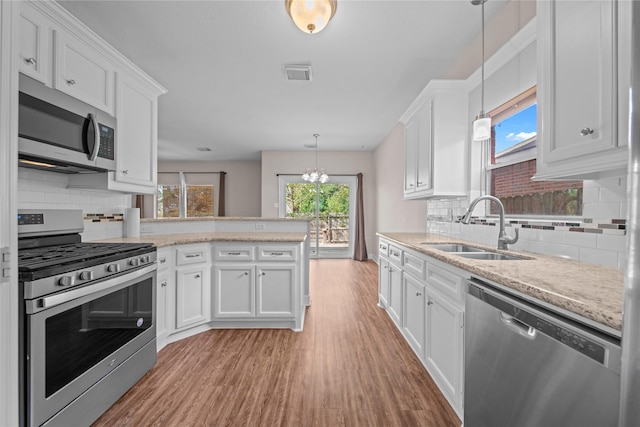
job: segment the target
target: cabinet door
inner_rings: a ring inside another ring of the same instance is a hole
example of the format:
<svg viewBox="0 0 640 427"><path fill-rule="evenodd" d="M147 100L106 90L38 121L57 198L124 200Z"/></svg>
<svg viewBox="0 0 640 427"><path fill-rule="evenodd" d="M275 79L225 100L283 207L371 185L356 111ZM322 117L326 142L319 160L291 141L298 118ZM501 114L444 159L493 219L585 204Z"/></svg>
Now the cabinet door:
<svg viewBox="0 0 640 427"><path fill-rule="evenodd" d="M539 118L538 127L542 133L538 142L538 178L585 176L589 173L606 170L616 158L603 157L598 154L614 155L624 150L617 149L627 143L624 135L618 135L618 127L617 50L617 1L570 2L562 1L538 1L538 88ZM627 117L619 117L626 122Z"/></svg>
<svg viewBox="0 0 640 427"><path fill-rule="evenodd" d="M383 308L388 308L389 292L389 263L387 259L383 258L379 258L379 305Z"/></svg>
<svg viewBox="0 0 640 427"><path fill-rule="evenodd" d="M294 265L289 265L269 266L263 265L257 267L256 296L257 298L256 317L288 317L293 318L295 315L295 284L296 270Z"/></svg>
<svg viewBox="0 0 640 427"><path fill-rule="evenodd" d="M413 277L405 273L403 277L404 309L404 326L403 331L407 340L421 359L425 358L424 357L425 329L425 314L426 310L424 285Z"/></svg>
<svg viewBox="0 0 640 427"><path fill-rule="evenodd" d="M417 147L417 154L416 191L422 191L432 189L432 157L433 143L432 120L433 101L432 99L425 103L418 113L419 117L419 125Z"/></svg>
<svg viewBox="0 0 640 427"><path fill-rule="evenodd" d="M255 305L255 284L254 275L255 269L253 265L246 265L238 264L236 265L216 265L214 268L214 289L213 302L214 306L213 315L216 318L226 318L255 317L256 312Z"/></svg>
<svg viewBox="0 0 640 427"><path fill-rule="evenodd" d="M405 124L404 135L405 157L405 165L404 190L405 194L414 192L416 190L417 174L417 161L419 133L419 118L417 114Z"/></svg>
<svg viewBox="0 0 640 427"><path fill-rule="evenodd" d="M49 37L49 27L47 21L38 13L31 9L29 4L22 2L20 5L20 20L19 25L20 29L19 50L19 71L47 85L50 85L49 64L49 48L48 43Z"/></svg>
<svg viewBox="0 0 640 427"><path fill-rule="evenodd" d="M463 341L463 311L432 290L427 292L426 346L425 360L429 371L440 388L447 396L450 402L461 409L462 401L463 368L464 364Z"/></svg>
<svg viewBox="0 0 640 427"><path fill-rule="evenodd" d="M167 302L168 274L158 275L157 284L156 307L156 335L159 343L163 343L168 334L167 310L166 307Z"/></svg>
<svg viewBox="0 0 640 427"><path fill-rule="evenodd" d="M402 310L403 306L402 293L402 272L401 268L389 263L389 312L392 319L393 319L397 326L402 327Z"/></svg>
<svg viewBox="0 0 640 427"><path fill-rule="evenodd" d="M210 268L208 264L204 266L195 266L191 268L185 268L177 269L176 276L176 329L178 329L206 322L210 320L210 291L211 287Z"/></svg>
<svg viewBox="0 0 640 427"><path fill-rule="evenodd" d="M54 85L55 89L59 90L101 110L110 114L114 113L114 66L90 47L71 35L61 31L55 31L55 64Z"/></svg>
<svg viewBox="0 0 640 427"><path fill-rule="evenodd" d="M116 161L117 167L114 177L117 183L130 184L142 187L147 187L152 192L157 191L156 185L157 181L157 97L148 91L133 78L121 72L118 76L117 105L116 109L118 122L117 133Z"/></svg>

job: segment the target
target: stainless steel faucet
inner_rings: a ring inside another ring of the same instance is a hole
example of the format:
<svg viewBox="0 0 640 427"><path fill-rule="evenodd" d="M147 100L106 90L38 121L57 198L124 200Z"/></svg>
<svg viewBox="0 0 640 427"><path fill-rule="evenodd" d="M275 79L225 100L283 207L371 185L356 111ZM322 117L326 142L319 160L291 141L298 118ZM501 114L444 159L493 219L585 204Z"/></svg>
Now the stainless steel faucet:
<svg viewBox="0 0 640 427"><path fill-rule="evenodd" d="M508 244L513 244L518 241L519 233L519 229L515 228L515 237L510 237L506 234L505 227L505 211L502 202L496 197L489 195L485 195L477 198L471 202L467 210L460 221L465 224L469 224L472 212L479 201L484 200L489 200L495 202L499 208L499 227L500 227L498 239L498 249L507 250L508 248Z"/></svg>

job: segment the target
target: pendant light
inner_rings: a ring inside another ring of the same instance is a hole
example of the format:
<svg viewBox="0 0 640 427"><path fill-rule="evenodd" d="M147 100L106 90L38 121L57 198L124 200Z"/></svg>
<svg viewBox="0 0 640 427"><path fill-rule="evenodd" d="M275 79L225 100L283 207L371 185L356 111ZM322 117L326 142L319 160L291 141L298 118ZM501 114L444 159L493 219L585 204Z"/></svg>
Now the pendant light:
<svg viewBox="0 0 640 427"><path fill-rule="evenodd" d="M473 141L484 141L491 138L491 118L486 115L484 109L484 78L485 34L484 4L488 0L471 0L472 5L481 5L482 13L482 52L481 75L481 110L475 121L473 123Z"/></svg>
<svg viewBox="0 0 640 427"><path fill-rule="evenodd" d="M315 140L316 140L315 145L315 166L312 172L309 167L302 176L302 179L309 182L314 183L318 181L321 183L325 183L329 181L329 177L323 168L319 172L317 167L318 163L317 159L318 151L318 138L319 134L314 134Z"/></svg>
<svg viewBox="0 0 640 427"><path fill-rule="evenodd" d="M337 8L337 0L285 0L285 7L287 12L290 16L297 27L302 31L309 34L321 32L333 17Z"/></svg>

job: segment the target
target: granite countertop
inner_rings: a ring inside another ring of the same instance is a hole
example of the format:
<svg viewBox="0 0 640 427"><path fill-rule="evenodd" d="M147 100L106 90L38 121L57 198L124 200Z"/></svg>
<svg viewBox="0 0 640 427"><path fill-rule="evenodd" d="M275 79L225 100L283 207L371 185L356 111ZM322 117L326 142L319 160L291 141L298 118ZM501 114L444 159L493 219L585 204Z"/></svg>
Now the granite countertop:
<svg viewBox="0 0 640 427"><path fill-rule="evenodd" d="M302 221L309 222L311 219L297 218L264 217L191 217L187 218L169 217L164 218L140 218L141 223L151 223L178 222L201 221L254 221L258 222L277 221Z"/></svg>
<svg viewBox="0 0 640 427"><path fill-rule="evenodd" d="M382 237L469 272L477 276L494 282L619 331L621 330L624 280L624 271L577 261L526 252L506 251L499 251L492 247L433 234L417 233L392 233L376 233ZM453 243L453 242L466 244L494 251L524 256L528 258L523 260L495 261L469 259L428 247L423 243Z"/></svg>
<svg viewBox="0 0 640 427"><path fill-rule="evenodd" d="M153 235L145 235L138 237L127 237L102 240L100 242L119 243L151 243L158 247L206 242L293 242L298 243L306 240L306 233L298 232L202 232L200 233L188 233Z"/></svg>

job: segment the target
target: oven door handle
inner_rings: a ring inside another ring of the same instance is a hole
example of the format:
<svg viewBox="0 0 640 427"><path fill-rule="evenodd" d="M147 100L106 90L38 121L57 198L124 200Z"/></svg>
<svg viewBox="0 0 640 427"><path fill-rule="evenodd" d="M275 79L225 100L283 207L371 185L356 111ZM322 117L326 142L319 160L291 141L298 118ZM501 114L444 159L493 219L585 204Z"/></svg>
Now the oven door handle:
<svg viewBox="0 0 640 427"><path fill-rule="evenodd" d="M122 286L124 282L129 282L157 269L157 265L155 263L145 267L123 275L114 277L98 283L92 284L42 298L26 301L26 313L31 314L71 301L78 298L113 288L118 288Z"/></svg>

